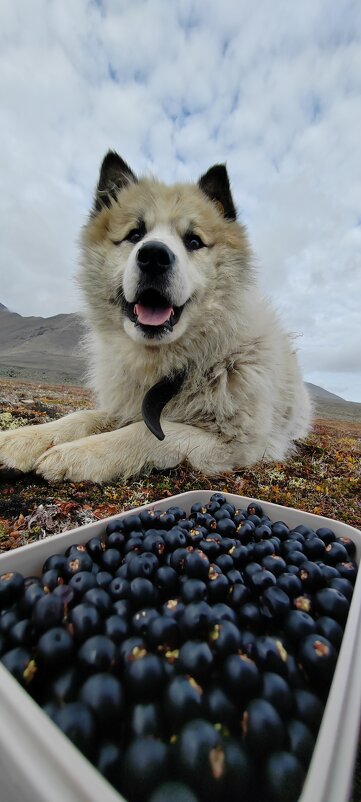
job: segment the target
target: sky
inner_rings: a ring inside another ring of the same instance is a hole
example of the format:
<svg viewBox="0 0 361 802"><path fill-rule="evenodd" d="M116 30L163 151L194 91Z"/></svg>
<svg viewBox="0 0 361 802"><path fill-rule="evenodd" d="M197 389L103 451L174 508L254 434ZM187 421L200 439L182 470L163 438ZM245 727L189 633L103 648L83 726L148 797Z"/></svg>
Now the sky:
<svg viewBox="0 0 361 802"><path fill-rule="evenodd" d="M0 302L23 315L51 315L80 309L80 299L74 280L79 251L79 233L90 208L100 163L108 148L117 150L137 174L152 172L167 183L195 180L214 163L226 162L240 219L247 227L263 291L274 302L285 329L294 334L304 378L350 400L361 401L361 147L361 4L359 0L304 0L300 3L274 0L128 0L1 0L0 17Z"/></svg>

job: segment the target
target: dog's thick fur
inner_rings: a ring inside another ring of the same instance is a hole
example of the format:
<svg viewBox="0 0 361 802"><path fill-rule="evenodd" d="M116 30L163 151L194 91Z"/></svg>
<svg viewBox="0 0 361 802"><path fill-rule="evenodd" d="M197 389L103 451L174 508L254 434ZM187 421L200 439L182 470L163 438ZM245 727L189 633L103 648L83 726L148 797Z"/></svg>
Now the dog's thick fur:
<svg viewBox="0 0 361 802"><path fill-rule="evenodd" d="M35 470L50 481L87 480L102 482L143 473L153 468L167 469L187 460L195 468L210 475L258 462L281 460L289 454L294 440L307 434L310 422L310 404L291 341L283 332L274 311L258 289L245 230L237 221L225 167L212 167L197 185L166 186L156 180L138 179L116 154L108 153L103 163L94 207L82 236L83 253L79 279L85 298L92 385L97 402L97 410L80 411L50 423L0 434L0 463L24 471ZM138 249L150 242L164 243L174 256L174 265L166 278L168 303L182 310L178 321L167 329L155 328L155 336L126 313L135 304L141 276L137 260ZM166 439L158 441L142 420L142 400L149 389L163 378L171 376L185 370L185 379L178 393L167 403L161 420ZM130 231L138 228L142 220L142 240L135 245L127 239ZM191 230L205 247L188 248L185 237Z"/></svg>

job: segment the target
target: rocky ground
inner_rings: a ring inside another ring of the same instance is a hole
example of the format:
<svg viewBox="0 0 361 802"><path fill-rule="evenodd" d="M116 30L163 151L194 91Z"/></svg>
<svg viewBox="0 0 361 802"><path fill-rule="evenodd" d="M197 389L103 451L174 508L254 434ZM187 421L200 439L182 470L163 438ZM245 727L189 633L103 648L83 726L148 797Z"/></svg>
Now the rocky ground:
<svg viewBox="0 0 361 802"><path fill-rule="evenodd" d="M181 492L204 488L232 492L261 499L338 519L361 529L361 423L354 420L337 420L318 418L309 437L298 445L295 455L285 463L271 464L260 463L250 468L210 478L183 466L165 473L154 472L148 477L125 483L117 481L102 486L88 482L51 485L33 475L15 478L5 472L0 477L0 551L5 551L114 514L133 507ZM82 388L65 385L51 385L19 379L2 378L0 386L0 430L49 421L74 410L91 406L90 393ZM357 769L352 802L361 802L361 768Z"/></svg>

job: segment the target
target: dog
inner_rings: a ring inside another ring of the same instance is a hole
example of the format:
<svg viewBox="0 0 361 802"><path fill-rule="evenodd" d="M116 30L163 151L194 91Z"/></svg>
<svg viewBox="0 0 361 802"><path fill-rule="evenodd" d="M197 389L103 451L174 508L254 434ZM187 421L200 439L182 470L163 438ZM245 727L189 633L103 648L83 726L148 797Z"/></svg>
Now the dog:
<svg viewBox="0 0 361 802"><path fill-rule="evenodd" d="M167 185L148 177L138 178L118 154L109 150L102 163L93 207L82 233L82 254L78 279L85 301L85 318L88 330L89 380L97 402L96 409L72 413L56 421L0 433L0 463L9 468L36 472L51 482L89 480L101 483L147 473L153 469L170 469L185 461L193 468L211 476L262 461L283 461L292 451L294 441L305 436L310 428L311 408L291 339L284 333L270 303L261 296L244 225L238 221L225 164L213 165L196 184Z"/></svg>

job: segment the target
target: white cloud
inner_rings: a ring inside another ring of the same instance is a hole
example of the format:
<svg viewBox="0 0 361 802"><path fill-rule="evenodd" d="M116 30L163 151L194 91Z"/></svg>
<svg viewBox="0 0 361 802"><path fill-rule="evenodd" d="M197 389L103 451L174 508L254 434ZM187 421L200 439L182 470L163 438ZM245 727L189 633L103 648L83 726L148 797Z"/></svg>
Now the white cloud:
<svg viewBox="0 0 361 802"><path fill-rule="evenodd" d="M274 299L286 328L301 334L298 343L305 376L348 398L361 399L361 371L357 356L361 340L359 301L361 294L361 224L359 134L361 126L360 71L361 4L355 0L306 0L301 4L269 3L263 0L250 7L247 1L187 0L79 0L71 5L50 0L2 0L0 23L0 130L2 159L0 207L0 271L4 277L0 300L23 314L52 314L76 309L79 305L73 278L77 257L77 236L89 207L101 157L109 147L116 148L137 172L153 170L166 181L195 179L214 162L226 160L238 208L248 226L265 291Z"/></svg>

